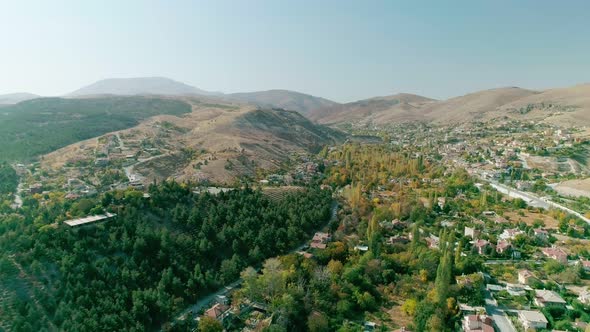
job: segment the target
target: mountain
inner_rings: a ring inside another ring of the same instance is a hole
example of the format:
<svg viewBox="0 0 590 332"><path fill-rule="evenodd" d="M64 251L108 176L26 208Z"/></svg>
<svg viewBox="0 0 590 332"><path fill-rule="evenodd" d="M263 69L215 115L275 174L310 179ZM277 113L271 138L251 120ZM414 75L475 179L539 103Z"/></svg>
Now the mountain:
<svg viewBox="0 0 590 332"><path fill-rule="evenodd" d="M143 120L155 115L164 114L180 115L191 111L191 106L183 101L161 98L138 96L108 96L110 97L76 99L70 98L40 98L21 102L15 105L8 105L0 109L0 143L0 161L22 161L31 159L41 154L47 153L79 141L102 135L111 131L126 129L137 125Z"/></svg>
<svg viewBox="0 0 590 332"><path fill-rule="evenodd" d="M5 105L16 104L22 101L24 101L32 99L39 98L40 96L34 94L28 93L11 93L13 94L8 94L0 95L0 105Z"/></svg>
<svg viewBox="0 0 590 332"><path fill-rule="evenodd" d="M438 123L446 123L469 122L488 119L498 115L497 111L499 107L514 101L537 94L539 92L513 87L508 87L504 88L499 88L480 91L442 101L440 101L424 106L421 111L423 115L423 120Z"/></svg>
<svg viewBox="0 0 590 332"><path fill-rule="evenodd" d="M120 160L128 162L127 156L134 156L137 162L133 166L132 172L145 183L173 178L181 181L188 180L208 180L218 183L234 183L235 179L242 177L254 177L259 170L275 170L281 167L284 163L301 154L317 153L322 146L343 140L345 136L341 132L313 123L297 112L273 108L261 108L251 105L220 101L209 97L178 97L178 102L189 104L192 111L156 115L144 120L138 125L128 127L117 132L117 138L112 132L70 145L43 156L41 165L50 172L61 172L64 165L95 163L98 150L100 155L107 157L116 165Z"/></svg>
<svg viewBox="0 0 590 332"><path fill-rule="evenodd" d="M288 90L270 90L266 91L262 91L245 93L237 93L226 95L228 99L249 103L263 107L270 107L281 108L289 110L293 110L305 115L317 109L339 105L336 102L323 98Z"/></svg>
<svg viewBox="0 0 590 332"><path fill-rule="evenodd" d="M394 95L381 97L377 97L344 104L338 104L314 110L309 114L309 118L320 123L331 124L349 122L374 123L380 123L421 119L420 113L422 108L436 101L426 97L410 94L403 93Z"/></svg>
<svg viewBox="0 0 590 332"><path fill-rule="evenodd" d="M173 96L190 95L216 95L217 93L205 91L183 83L168 78L160 77L141 77L137 78L113 78L101 80L70 93L69 96L85 96L108 95L169 95Z"/></svg>
<svg viewBox="0 0 590 332"><path fill-rule="evenodd" d="M590 126L590 83L564 88L549 89L539 93L530 95L502 105L497 111L497 116L507 116L520 119L538 120L559 125L568 126Z"/></svg>

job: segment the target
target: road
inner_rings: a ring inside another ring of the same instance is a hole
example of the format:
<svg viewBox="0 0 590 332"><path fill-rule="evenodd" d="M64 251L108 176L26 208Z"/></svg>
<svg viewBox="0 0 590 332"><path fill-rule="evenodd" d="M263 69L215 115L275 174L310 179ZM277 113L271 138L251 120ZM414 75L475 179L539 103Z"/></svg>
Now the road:
<svg viewBox="0 0 590 332"><path fill-rule="evenodd" d="M208 306L216 299L216 297L228 294L231 290L236 288L242 283L242 279L239 279L221 288L215 292L204 297L200 299L195 303L190 306L184 310L177 316L171 321L173 326L175 322L184 320L188 318L187 317L191 318L195 314L206 308ZM336 220L337 216L338 206L338 202L334 200L331 207L331 216L330 221ZM310 238L302 243L296 248L289 251L288 254L294 253L303 250L307 246Z"/></svg>
<svg viewBox="0 0 590 332"><path fill-rule="evenodd" d="M492 265L511 264L516 264L516 262L521 263L527 263L540 265L543 262L539 260L519 260L517 261L505 259L500 259L496 260L486 260L483 265Z"/></svg>
<svg viewBox="0 0 590 332"><path fill-rule="evenodd" d="M16 193L14 195L14 201L12 205L12 208L16 210L21 208L23 204L23 201L21 195L23 188L22 182L19 182Z"/></svg>
<svg viewBox="0 0 590 332"><path fill-rule="evenodd" d="M559 209L574 215L581 219L590 225L590 219L586 217L580 213L560 204L554 202L550 200L543 198L531 193L522 191L516 189L492 180L487 180L490 184L490 185L502 193L514 198L520 198L524 200L529 205L536 207L540 207L546 209L554 208Z"/></svg>
<svg viewBox="0 0 590 332"><path fill-rule="evenodd" d="M22 208L23 202L22 197L21 195L24 190L23 186L23 182L25 177L24 175L20 174L18 178L18 184L16 192L14 195L14 201L12 205L11 203L11 207L16 210ZM31 173L29 169L25 169L30 176Z"/></svg>
<svg viewBox="0 0 590 332"><path fill-rule="evenodd" d="M485 292L485 307L487 314L491 316L498 331L503 332L517 332L512 323L506 315L504 311L498 308L496 299L495 301L490 293L487 289Z"/></svg>

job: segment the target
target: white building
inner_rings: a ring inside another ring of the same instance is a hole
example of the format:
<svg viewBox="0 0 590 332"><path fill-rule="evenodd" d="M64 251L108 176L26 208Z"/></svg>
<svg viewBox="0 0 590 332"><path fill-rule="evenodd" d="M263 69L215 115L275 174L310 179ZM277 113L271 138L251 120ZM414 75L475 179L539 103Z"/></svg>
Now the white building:
<svg viewBox="0 0 590 332"><path fill-rule="evenodd" d="M518 314L519 319L525 330L532 329L546 329L548 322L545 316L539 311L521 310Z"/></svg>

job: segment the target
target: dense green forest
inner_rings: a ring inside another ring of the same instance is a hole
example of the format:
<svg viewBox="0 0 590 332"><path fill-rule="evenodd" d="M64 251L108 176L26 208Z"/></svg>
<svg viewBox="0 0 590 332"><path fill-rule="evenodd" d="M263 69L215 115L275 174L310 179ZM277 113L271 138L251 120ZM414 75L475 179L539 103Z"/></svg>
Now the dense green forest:
<svg viewBox="0 0 590 332"><path fill-rule="evenodd" d="M102 135L108 132L125 129L135 126L142 120L155 115L163 114L180 115L191 111L191 106L182 101L150 97L103 97L101 98L73 99L53 98L41 98L27 101L14 105L3 107L0 111L0 143L0 161L9 161L29 159L38 155L46 153L79 141Z"/></svg>
<svg viewBox="0 0 590 332"><path fill-rule="evenodd" d="M18 182L18 178L16 172L9 164L0 162L0 197L7 194L14 193L16 189Z"/></svg>
<svg viewBox="0 0 590 332"><path fill-rule="evenodd" d="M0 319L17 331L65 330L70 331L113 331L117 330L140 331L156 329L177 312L200 297L224 284L235 280L246 266L258 266L265 258L287 252L309 238L310 234L330 219L331 192L314 188L292 194L278 201L271 201L259 191L246 188L216 195L192 193L189 186L168 182L149 187L150 198L144 198L142 192L130 191L109 192L94 200L84 199L74 203L56 199L40 206L35 200L25 200L24 216L14 215L4 216L0 226L0 288L5 298L0 313ZM58 222L68 217L97 213L104 210L119 213L115 220L78 228L70 228Z"/></svg>

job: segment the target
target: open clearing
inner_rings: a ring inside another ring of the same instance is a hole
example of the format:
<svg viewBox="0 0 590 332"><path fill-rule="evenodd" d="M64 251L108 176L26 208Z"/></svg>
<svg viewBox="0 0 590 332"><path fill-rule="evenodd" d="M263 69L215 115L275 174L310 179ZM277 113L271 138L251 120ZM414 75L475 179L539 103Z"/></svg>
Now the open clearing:
<svg viewBox="0 0 590 332"><path fill-rule="evenodd" d="M524 213L524 217L517 212L505 212L503 216L512 222L516 222L523 221L528 225L532 225L537 220L542 220L544 223L544 228L551 229L558 229L558 221L550 216L543 214L526 210L519 210Z"/></svg>
<svg viewBox="0 0 590 332"><path fill-rule="evenodd" d="M582 180L571 180L562 182L552 187L560 194L566 196L581 196L590 197L590 178Z"/></svg>

